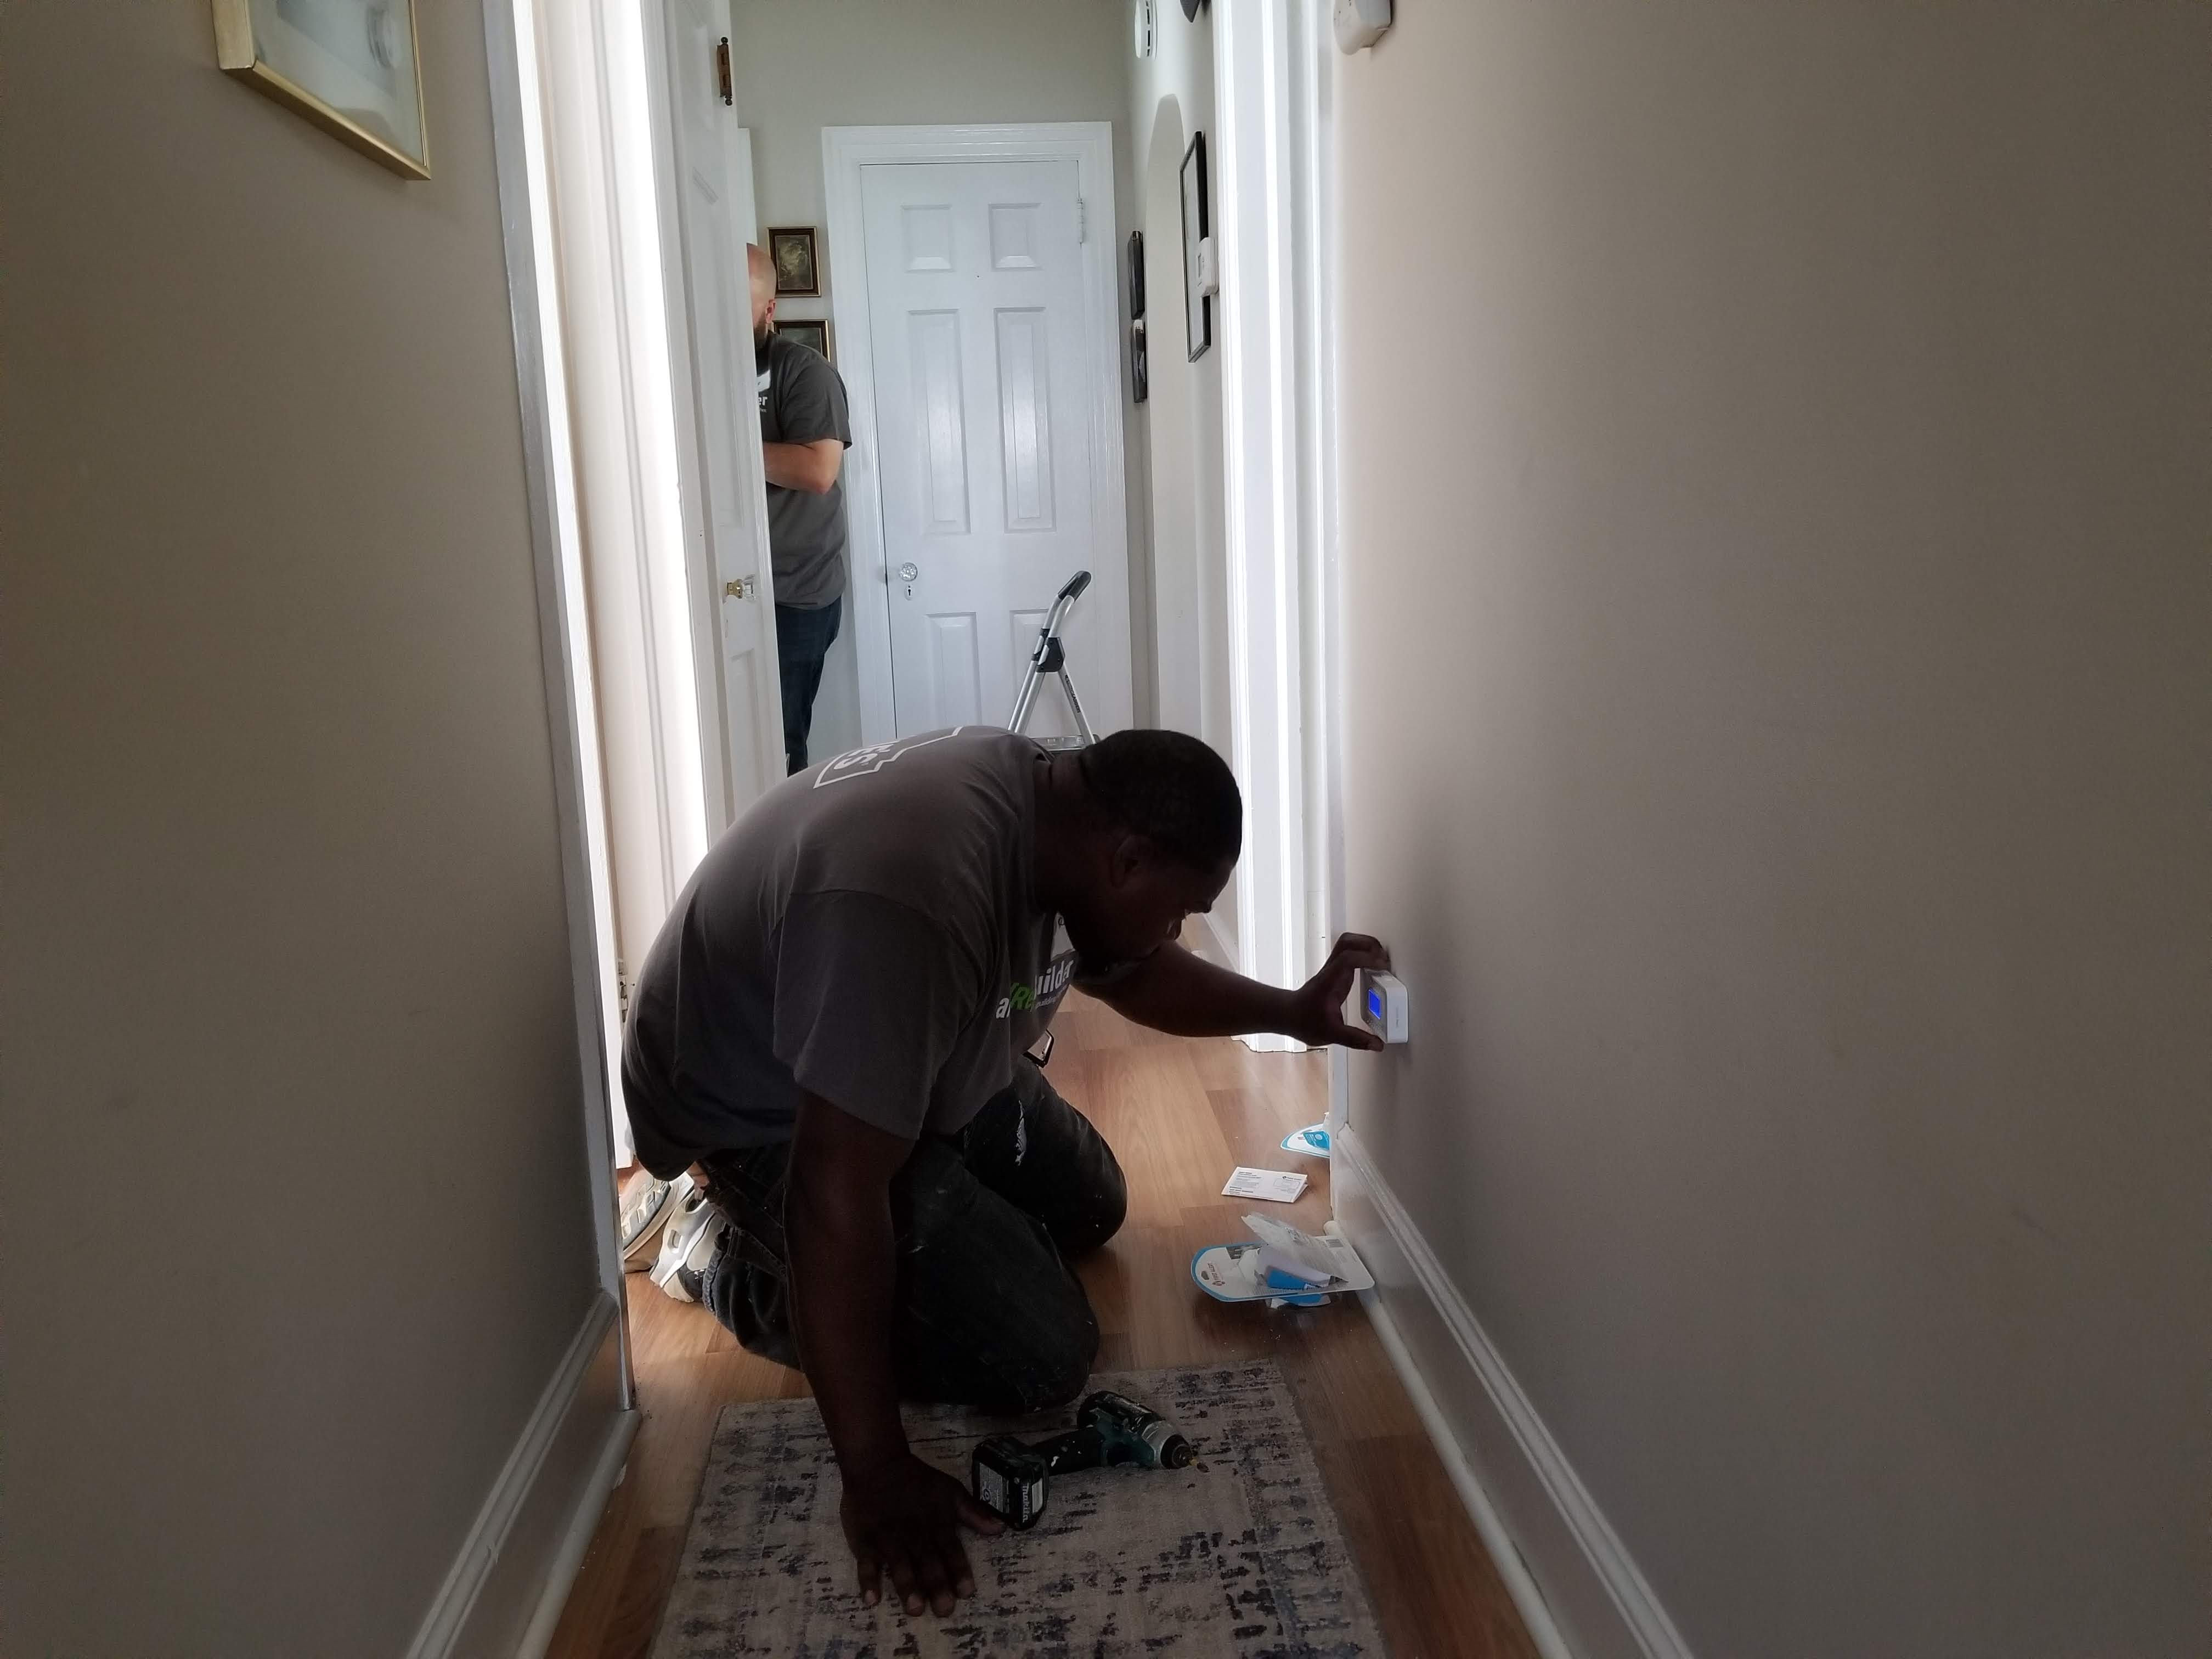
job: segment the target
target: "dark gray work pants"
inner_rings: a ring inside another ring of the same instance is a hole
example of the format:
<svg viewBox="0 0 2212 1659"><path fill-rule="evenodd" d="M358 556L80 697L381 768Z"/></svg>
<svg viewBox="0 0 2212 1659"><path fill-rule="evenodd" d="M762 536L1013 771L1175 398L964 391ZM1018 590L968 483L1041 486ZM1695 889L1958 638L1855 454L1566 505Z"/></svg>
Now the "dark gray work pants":
<svg viewBox="0 0 2212 1659"><path fill-rule="evenodd" d="M1086 1119L1053 1091L1036 1067L1019 1060L1016 1084L993 1099L958 1135L923 1139L891 1184L897 1262L892 1352L902 1397L1022 1413L1066 1402L1080 1394L1097 1352L1100 1334L1086 1293L1066 1262L1103 1245L1120 1227L1127 1208L1125 1181L1111 1149ZM789 1143L703 1158L713 1195L733 1224L698 1285L698 1297L750 1352L797 1367L800 1363L791 1327L783 1223Z"/></svg>

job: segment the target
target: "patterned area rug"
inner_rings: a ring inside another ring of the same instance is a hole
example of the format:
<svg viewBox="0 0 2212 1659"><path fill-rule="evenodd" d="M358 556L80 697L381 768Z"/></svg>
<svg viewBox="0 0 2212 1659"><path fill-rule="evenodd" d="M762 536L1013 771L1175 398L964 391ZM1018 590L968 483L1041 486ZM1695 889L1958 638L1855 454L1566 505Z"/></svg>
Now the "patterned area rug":
<svg viewBox="0 0 2212 1659"><path fill-rule="evenodd" d="M1091 1386L1121 1392L1173 1418L1198 1449L1197 1466L1179 1471L1093 1470L1054 1480L1044 1516L1030 1532L965 1537L980 1592L948 1619L907 1618L890 1598L864 1608L837 1517L840 1481L816 1405L808 1400L730 1406L722 1414L653 1659L931 1659L1004 1655L1063 1659L1376 1659L1386 1651L1289 1393L1273 1363L1101 1376ZM1025 1419L994 1419L952 1407L908 1407L906 1425L916 1454L966 1480L972 1445L994 1431L1041 1437L1071 1425L1073 1409Z"/></svg>

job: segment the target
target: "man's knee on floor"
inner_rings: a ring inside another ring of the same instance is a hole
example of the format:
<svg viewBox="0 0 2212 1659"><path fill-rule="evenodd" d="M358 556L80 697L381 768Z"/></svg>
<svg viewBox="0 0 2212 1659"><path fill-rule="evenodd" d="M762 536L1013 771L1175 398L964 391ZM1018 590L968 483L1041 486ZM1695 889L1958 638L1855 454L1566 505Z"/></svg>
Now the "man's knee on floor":
<svg viewBox="0 0 2212 1659"><path fill-rule="evenodd" d="M1085 1174L1086 1188L1069 1215L1055 1231L1055 1240L1065 1256L1073 1258L1085 1255L1105 1244L1121 1230L1127 1213L1127 1182L1118 1163L1109 1155Z"/></svg>

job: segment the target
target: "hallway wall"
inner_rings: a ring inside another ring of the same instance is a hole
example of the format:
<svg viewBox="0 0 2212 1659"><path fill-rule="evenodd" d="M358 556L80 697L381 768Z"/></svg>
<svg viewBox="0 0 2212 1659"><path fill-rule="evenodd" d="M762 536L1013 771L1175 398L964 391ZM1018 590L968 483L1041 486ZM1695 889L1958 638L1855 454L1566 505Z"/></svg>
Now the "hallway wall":
<svg viewBox="0 0 2212 1659"><path fill-rule="evenodd" d="M779 316L829 318L843 251L829 246L820 135L823 126L1041 121L1112 122L1118 234L1124 239L1136 213L1127 102L1131 38L1121 0L732 0L736 109L753 136L757 203L762 226L818 226L823 296L779 301ZM1148 582L1141 526L1148 513L1124 361L1122 393L1128 487L1133 693L1138 724L1149 722L1150 617L1140 607ZM810 750L818 759L858 746L861 740L855 646L850 605L825 665ZM1121 316L1127 318L1126 269L1121 277Z"/></svg>
<svg viewBox="0 0 2212 1659"><path fill-rule="evenodd" d="M216 70L209 6L23 1L0 8L0 765L7 801L0 907L1 1438L7 1464L0 1592L10 1654L89 1659L388 1659L406 1650L520 1431L596 1297L584 1115L481 8L419 7L434 181L406 183Z"/></svg>
<svg viewBox="0 0 2212 1659"><path fill-rule="evenodd" d="M2211 10L2167 3L1867 5L1406 3L1392 32L1339 72L1348 917L1388 939L1413 994L1411 1046L1352 1063L1352 1124L1700 1659L2193 1656L2212 1651L2204 1524L2212 1479L2212 465Z"/></svg>

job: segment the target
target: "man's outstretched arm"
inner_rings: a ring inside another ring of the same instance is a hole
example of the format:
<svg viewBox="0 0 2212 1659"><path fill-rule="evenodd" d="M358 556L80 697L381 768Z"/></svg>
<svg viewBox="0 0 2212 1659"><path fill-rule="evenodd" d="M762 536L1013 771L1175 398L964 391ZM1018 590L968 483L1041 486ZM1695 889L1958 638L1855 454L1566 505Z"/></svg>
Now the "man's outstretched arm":
<svg viewBox="0 0 2212 1659"><path fill-rule="evenodd" d="M1340 935L1326 963L1302 988L1272 988L1212 964L1176 945L1167 945L1110 981L1086 988L1132 1020L1171 1034L1198 1036L1277 1032L1316 1046L1334 1043L1367 1050L1382 1047L1380 1038L1342 1018L1342 1006L1359 969L1388 969L1389 957L1379 941L1364 934Z"/></svg>
<svg viewBox="0 0 2212 1659"><path fill-rule="evenodd" d="M811 1093L804 1097L796 1127L787 1180L786 1219L793 1330L843 1477L842 1518L865 1601L873 1606L884 1572L910 1615L930 1605L941 1616L952 1612L956 1597L974 1595L973 1574L958 1534L960 1523L994 1534L1000 1524L952 1478L912 1455L900 1420L891 1350L896 1255L889 1187L915 1143L872 1127Z"/></svg>

